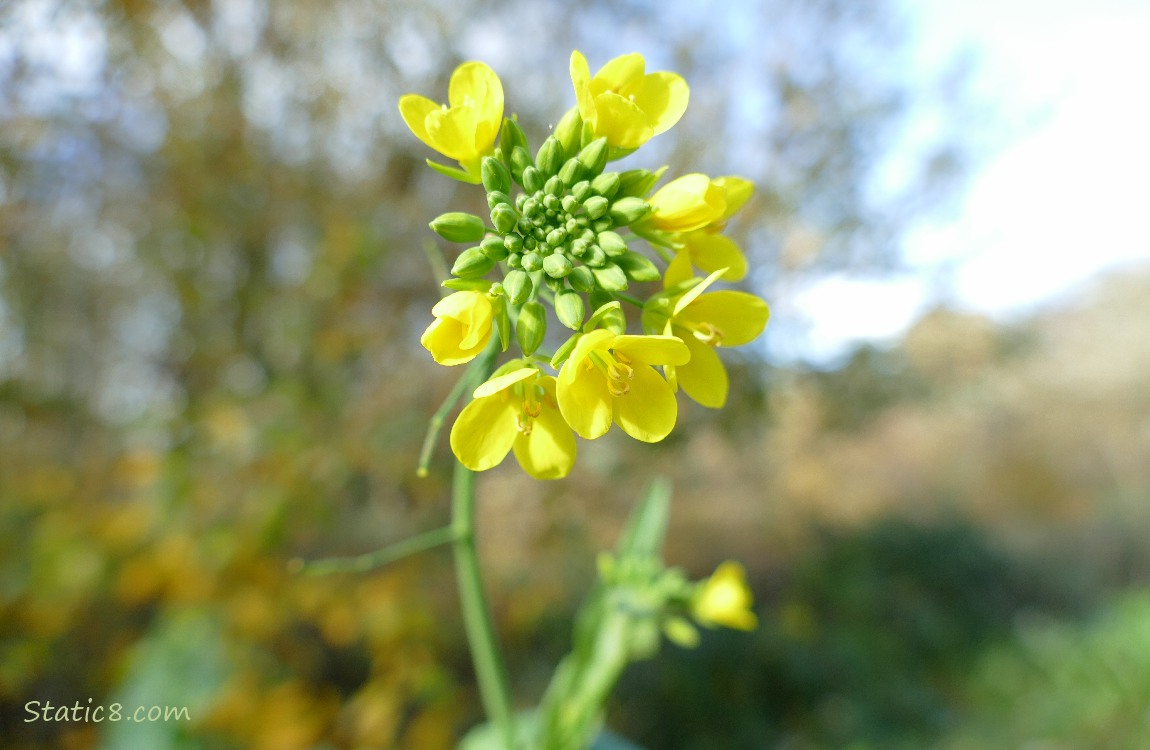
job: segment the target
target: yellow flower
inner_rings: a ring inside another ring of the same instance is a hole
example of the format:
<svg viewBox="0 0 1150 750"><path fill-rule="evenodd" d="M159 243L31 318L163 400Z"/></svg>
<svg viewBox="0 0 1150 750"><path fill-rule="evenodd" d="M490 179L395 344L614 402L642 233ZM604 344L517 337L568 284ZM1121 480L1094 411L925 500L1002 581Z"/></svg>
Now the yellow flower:
<svg viewBox="0 0 1150 750"><path fill-rule="evenodd" d="M500 80L491 68L481 62L465 62L455 69L449 83L448 105L442 105L420 95L410 94L400 97L399 108L403 119L414 134L428 146L446 156L459 162L472 183L480 183L480 164L483 156L491 154L502 122L504 105L504 95ZM465 173L428 162L439 170L459 176Z"/></svg>
<svg viewBox="0 0 1150 750"><path fill-rule="evenodd" d="M719 269L678 297L655 296L645 308L643 316L644 328L681 338L690 352L690 361L684 365L665 367L667 378L673 388L681 387L695 401L708 408L721 408L725 403L729 386L728 375L714 348L722 346L738 346L749 342L762 333L769 319L770 311L766 302L750 293L728 290L704 293L706 289L722 276L724 269ZM665 283L672 282L669 272Z"/></svg>
<svg viewBox="0 0 1150 750"><path fill-rule="evenodd" d="M724 626L730 628L749 631L755 629L758 623L757 617L751 609L752 603L752 594L746 582L745 570L738 562L728 561L721 564L708 580L703 582L696 591L691 607L693 616L701 624L708 627Z"/></svg>
<svg viewBox="0 0 1150 750"><path fill-rule="evenodd" d="M696 173L678 178L659 189L647 202L655 209L645 223L656 230L670 234L670 239L678 248L678 254L673 262L677 266L674 275L690 276L690 263L709 273L723 267L727 269L723 278L732 282L746 276L747 264L741 250L735 242L720 234L726 223L749 199L753 191L753 183L736 176L725 176L712 179L705 175Z"/></svg>
<svg viewBox="0 0 1150 750"><path fill-rule="evenodd" d="M607 63L591 77L587 60L579 51L573 51L570 61L570 72L583 122L590 124L595 137L606 137L608 145L622 149L636 149L651 138L668 130L680 119L688 104L689 90L685 81L676 74L668 72L645 73L645 61L641 54L633 53L617 57Z"/></svg>
<svg viewBox="0 0 1150 750"><path fill-rule="evenodd" d="M426 330L419 341L432 355L436 362L443 365L456 365L469 362L485 348L492 334L493 310L491 301L484 293L477 291L458 291L440 300L431 310L436 319Z"/></svg>
<svg viewBox="0 0 1150 750"><path fill-rule="evenodd" d="M520 361L519 366L513 364L511 371L497 374L475 390L473 400L463 409L452 428L450 442L453 451L462 464L473 471L483 471L501 463L509 451L513 451L521 467L530 475L538 479L555 479L565 477L573 466L576 456L576 444L573 434L558 410L556 398L556 379Z"/></svg>
<svg viewBox="0 0 1150 750"><path fill-rule="evenodd" d="M581 437L592 440L606 433L613 422L634 438L646 442L659 442L672 430L677 418L677 405L673 389L651 365L683 365L690 359L687 345L672 336L643 336L620 334L601 329L582 335L560 373L558 381L558 402L563 417Z"/></svg>

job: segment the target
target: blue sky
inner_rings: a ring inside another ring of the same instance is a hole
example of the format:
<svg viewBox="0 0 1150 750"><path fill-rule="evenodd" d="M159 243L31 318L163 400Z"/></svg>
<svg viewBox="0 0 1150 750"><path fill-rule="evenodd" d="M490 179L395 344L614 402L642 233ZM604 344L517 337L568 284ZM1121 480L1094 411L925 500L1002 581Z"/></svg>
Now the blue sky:
<svg viewBox="0 0 1150 750"><path fill-rule="evenodd" d="M914 60L925 78L965 51L976 60L970 83L977 100L988 103L1005 125L1003 143L976 170L954 216L918 224L907 236L901 250L912 272L890 280L861 280L842 275L816 282L798 294L797 308L812 319L806 355L829 360L859 341L888 340L902 333L920 312L941 299L953 306L1007 320L1062 301L1103 272L1150 264L1150 241L1144 221L1150 202L1150 43L1150 3L1143 0L974 0L912 4L906 0L914 35Z"/></svg>

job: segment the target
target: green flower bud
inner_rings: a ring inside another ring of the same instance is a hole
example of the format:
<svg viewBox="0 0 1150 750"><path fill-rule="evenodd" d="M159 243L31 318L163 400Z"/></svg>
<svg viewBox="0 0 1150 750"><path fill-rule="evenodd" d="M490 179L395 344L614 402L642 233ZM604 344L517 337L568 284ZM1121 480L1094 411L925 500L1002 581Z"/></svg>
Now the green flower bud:
<svg viewBox="0 0 1150 750"><path fill-rule="evenodd" d="M572 217L567 219L564 223L563 228L567 231L568 235L576 234L580 228L580 224L576 218Z"/></svg>
<svg viewBox="0 0 1150 750"><path fill-rule="evenodd" d="M585 171L585 167L580 163L578 159L573 157L565 162L557 175L564 185L570 186L581 180Z"/></svg>
<svg viewBox="0 0 1150 750"><path fill-rule="evenodd" d="M533 289L533 285L530 278L526 272L520 269L514 269L508 272L503 282L503 286L508 299L511 303L516 305L521 304L529 298Z"/></svg>
<svg viewBox="0 0 1150 750"><path fill-rule="evenodd" d="M582 258L586 252L591 243L589 240L582 238L578 238L571 242L570 247L570 254L577 258Z"/></svg>
<svg viewBox="0 0 1150 750"><path fill-rule="evenodd" d="M576 290L580 292L588 293L592 291L596 288L593 274L590 268L586 266L578 266L573 268L566 278L567 282Z"/></svg>
<svg viewBox="0 0 1150 750"><path fill-rule="evenodd" d="M489 208L494 208L494 206L501 204L506 204L511 205L512 202L509 196L505 193L501 191L493 191L488 193L487 200Z"/></svg>
<svg viewBox="0 0 1150 750"><path fill-rule="evenodd" d="M543 204L548 211L555 211L561 207L561 203L558 196L549 194L544 196Z"/></svg>
<svg viewBox="0 0 1150 750"><path fill-rule="evenodd" d="M572 290L565 290L556 293L554 303L555 311L560 322L565 326L573 330L578 330L585 317L585 305L582 295Z"/></svg>
<svg viewBox="0 0 1150 750"><path fill-rule="evenodd" d="M533 250L537 247L537 241L532 235L528 234L524 234L522 237L523 241L523 246L524 250L528 251Z"/></svg>
<svg viewBox="0 0 1150 750"><path fill-rule="evenodd" d="M612 231L604 231L597 234L597 244L601 247L608 257L614 258L622 255L627 252L628 247L626 243L620 235Z"/></svg>
<svg viewBox="0 0 1150 750"><path fill-rule="evenodd" d="M542 189L545 181L544 175L534 166L528 166L523 169L521 183L526 191L533 193Z"/></svg>
<svg viewBox="0 0 1150 750"><path fill-rule="evenodd" d="M600 246L593 244L588 247L583 259L585 263L593 268L598 268L604 265L607 258L605 253Z"/></svg>
<svg viewBox="0 0 1150 750"><path fill-rule="evenodd" d="M614 200L609 212L611 217L618 225L625 226L634 223L651 211L651 207L641 198L629 196Z"/></svg>
<svg viewBox="0 0 1150 750"><path fill-rule="evenodd" d="M561 279L554 278L544 275L543 280L546 285L553 293L557 294L565 289L565 282Z"/></svg>
<svg viewBox="0 0 1150 750"><path fill-rule="evenodd" d="M536 252L530 252L524 254L522 258L522 268L526 271L531 272L536 271L541 269L543 264L543 256Z"/></svg>
<svg viewBox="0 0 1150 750"><path fill-rule="evenodd" d="M560 201L560 205L565 212L570 213L576 210L579 205L578 199L573 195L564 195Z"/></svg>
<svg viewBox="0 0 1150 750"><path fill-rule="evenodd" d="M577 158L579 162L584 168L586 174L594 176L600 174L606 165L608 156L608 149L606 136L594 141L582 149Z"/></svg>
<svg viewBox="0 0 1150 750"><path fill-rule="evenodd" d="M507 167L502 161L488 155L481 161L481 177L484 188L489 192L510 193L512 181L510 172Z"/></svg>
<svg viewBox="0 0 1150 750"><path fill-rule="evenodd" d="M621 174L619 191L622 196L646 196L665 171L665 167L655 172L642 169L629 170Z"/></svg>
<svg viewBox="0 0 1150 750"><path fill-rule="evenodd" d="M610 207L610 202L606 197L598 196L593 196L584 201L584 208L588 215L593 219L598 219L606 215Z"/></svg>
<svg viewBox="0 0 1150 750"><path fill-rule="evenodd" d="M629 279L638 282L649 282L658 281L661 277L661 273L651 260L637 253L629 252L621 256L614 258L614 263L620 267Z"/></svg>
<svg viewBox="0 0 1150 750"><path fill-rule="evenodd" d="M494 267L495 261L485 255L480 247L472 247L462 252L456 260L451 271L452 275L464 278L477 278L485 275Z"/></svg>
<svg viewBox="0 0 1150 750"><path fill-rule="evenodd" d="M507 258L509 250L503 238L497 237L487 237L480 244L480 248L485 255L494 261L500 261Z"/></svg>
<svg viewBox="0 0 1150 750"><path fill-rule="evenodd" d="M507 204L497 204L491 211L491 218L494 225L501 234L505 234L515 228L520 217L513 207Z"/></svg>
<svg viewBox="0 0 1150 750"><path fill-rule="evenodd" d="M500 142L500 150L505 161L513 164L513 152L516 147L526 150L529 144L525 134L516 121L510 118L505 118L501 129Z"/></svg>
<svg viewBox="0 0 1150 750"><path fill-rule="evenodd" d="M571 194L581 203L591 197L594 193L590 182L584 180L577 183L571 187Z"/></svg>
<svg viewBox="0 0 1150 750"><path fill-rule="evenodd" d="M533 162L529 153L525 147L521 146L516 146L511 153L510 160L511 172L512 176L520 185L524 185L522 173L528 168L533 166ZM533 190L528 192L534 192Z"/></svg>
<svg viewBox="0 0 1150 750"><path fill-rule="evenodd" d="M509 253L506 259L507 264L510 268L515 269L521 268L522 262L522 255L519 253Z"/></svg>
<svg viewBox="0 0 1150 750"><path fill-rule="evenodd" d="M544 142L536 154L535 162L537 167L542 174L548 177L555 175L564 161L563 146L557 138L550 136Z"/></svg>
<svg viewBox="0 0 1150 750"><path fill-rule="evenodd" d="M554 129L554 136L561 144L563 148L564 159L568 158L577 152L583 124L578 107L571 107L564 115Z"/></svg>
<svg viewBox="0 0 1150 750"><path fill-rule="evenodd" d="M556 279L565 278L572 270L572 263L566 256L559 253L555 253L543 259L542 267L545 273L549 276Z"/></svg>
<svg viewBox="0 0 1150 750"><path fill-rule="evenodd" d="M506 235L503 239L503 245L508 252L519 252L523 247L523 238L518 234L513 233Z"/></svg>
<svg viewBox="0 0 1150 750"><path fill-rule="evenodd" d="M611 230L615 225L614 221L609 217L605 217L593 222L590 228L593 230L591 233L593 237L597 233Z"/></svg>
<svg viewBox="0 0 1150 750"><path fill-rule="evenodd" d="M546 242L550 247L555 248L561 246L567 237L567 231L563 228L557 228L550 231L546 236Z"/></svg>
<svg viewBox="0 0 1150 750"><path fill-rule="evenodd" d="M598 285L602 289L611 292L623 291L628 288L628 282L625 274L620 267L612 263L605 263L601 268L593 268L593 274Z"/></svg>
<svg viewBox="0 0 1150 750"><path fill-rule="evenodd" d="M546 310L540 302L533 300L522 305L516 325L516 338L524 354L529 355L535 352L543 341L546 334Z"/></svg>
<svg viewBox="0 0 1150 750"><path fill-rule="evenodd" d="M559 178L552 176L546 181L543 188L544 192L550 196L559 197L564 191L564 185Z"/></svg>
<svg viewBox="0 0 1150 750"><path fill-rule="evenodd" d="M619 174L615 172L608 172L599 175L592 180L591 185L591 189L598 195L608 198L613 197L620 188L621 184L621 179Z"/></svg>
<svg viewBox="0 0 1150 750"><path fill-rule="evenodd" d="M477 242L483 238L486 229L483 220L479 217L465 212L451 212L440 215L429 224L430 228L445 240L458 243Z"/></svg>

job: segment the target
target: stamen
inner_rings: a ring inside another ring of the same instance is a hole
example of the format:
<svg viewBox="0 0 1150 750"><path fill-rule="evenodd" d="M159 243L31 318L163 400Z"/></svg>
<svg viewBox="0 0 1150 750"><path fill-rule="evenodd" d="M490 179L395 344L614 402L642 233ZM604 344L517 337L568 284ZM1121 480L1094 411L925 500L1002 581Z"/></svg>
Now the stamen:
<svg viewBox="0 0 1150 750"><path fill-rule="evenodd" d="M524 414L518 414L516 417L516 430L526 436L531 434L533 427L533 419Z"/></svg>
<svg viewBox="0 0 1150 750"><path fill-rule="evenodd" d="M703 322L694 327L693 334L697 339L711 346L720 346L723 338L723 332L712 324L708 322Z"/></svg>

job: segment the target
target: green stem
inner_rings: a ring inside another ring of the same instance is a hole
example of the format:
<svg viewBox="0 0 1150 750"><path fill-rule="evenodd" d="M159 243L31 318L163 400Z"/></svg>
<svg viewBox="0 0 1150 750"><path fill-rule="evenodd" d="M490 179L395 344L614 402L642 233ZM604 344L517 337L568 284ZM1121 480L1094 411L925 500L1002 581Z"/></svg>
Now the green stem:
<svg viewBox="0 0 1150 750"><path fill-rule="evenodd" d="M644 308L644 302L630 295L619 292L614 292L613 296L618 299L640 308Z"/></svg>
<svg viewBox="0 0 1150 750"><path fill-rule="evenodd" d="M484 593L475 542L475 504L474 473L458 462L455 467L452 489L452 527L454 531L454 558L463 619L478 683L481 699L489 721L496 727L505 749L512 750L517 746L508 679L495 634L491 613Z"/></svg>
<svg viewBox="0 0 1150 750"><path fill-rule="evenodd" d="M294 560L289 564L293 572L304 573L311 575L322 575L336 573L368 572L417 553L452 542L456 537L456 529L452 526L446 526L425 532L370 553L351 557L332 558L313 561Z"/></svg>

